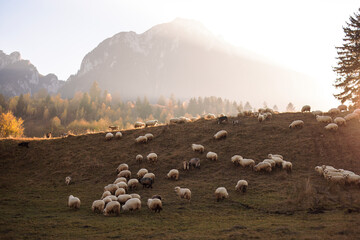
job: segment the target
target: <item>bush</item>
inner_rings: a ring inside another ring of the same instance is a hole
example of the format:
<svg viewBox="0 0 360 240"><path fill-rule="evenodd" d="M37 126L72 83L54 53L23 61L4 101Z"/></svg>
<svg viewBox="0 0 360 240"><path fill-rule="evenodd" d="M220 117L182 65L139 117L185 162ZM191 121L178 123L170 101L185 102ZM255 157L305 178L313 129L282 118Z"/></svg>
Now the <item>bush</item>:
<svg viewBox="0 0 360 240"><path fill-rule="evenodd" d="M23 120L20 118L17 119L10 110L6 113L2 113L0 117L0 137L10 137L8 136L16 137L20 137L23 135L24 129L23 124Z"/></svg>

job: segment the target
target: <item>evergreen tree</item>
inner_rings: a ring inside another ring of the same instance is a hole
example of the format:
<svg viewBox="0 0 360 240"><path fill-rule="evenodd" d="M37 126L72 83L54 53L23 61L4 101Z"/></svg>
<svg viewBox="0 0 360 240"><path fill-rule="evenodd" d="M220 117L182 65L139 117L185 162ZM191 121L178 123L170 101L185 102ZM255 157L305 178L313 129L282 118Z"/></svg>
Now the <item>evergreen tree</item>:
<svg viewBox="0 0 360 240"><path fill-rule="evenodd" d="M244 110L248 111L253 109L252 108L252 107L248 101L245 103Z"/></svg>
<svg viewBox="0 0 360 240"><path fill-rule="evenodd" d="M96 102L100 101L101 93L101 89L99 87L97 82L95 80L90 88L89 93L91 100Z"/></svg>
<svg viewBox="0 0 360 240"><path fill-rule="evenodd" d="M293 104L291 102L287 105L286 110L286 112L295 112L295 108Z"/></svg>
<svg viewBox="0 0 360 240"><path fill-rule="evenodd" d="M337 58L338 60L337 67L334 67L334 71L337 73L338 77L335 82L335 87L342 89L342 92L333 95L343 103L346 101L352 102L355 106L360 106L360 7L359 12L354 14L354 17L350 16L349 21L345 23L347 26L343 28L345 34L343 46L339 47L336 47L338 56Z"/></svg>

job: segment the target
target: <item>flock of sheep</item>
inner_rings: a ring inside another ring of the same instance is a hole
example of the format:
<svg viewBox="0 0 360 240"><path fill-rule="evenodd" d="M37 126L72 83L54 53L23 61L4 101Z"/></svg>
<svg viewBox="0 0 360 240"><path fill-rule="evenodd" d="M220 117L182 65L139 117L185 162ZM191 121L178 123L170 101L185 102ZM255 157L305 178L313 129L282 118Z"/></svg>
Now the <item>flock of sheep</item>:
<svg viewBox="0 0 360 240"><path fill-rule="evenodd" d="M121 163L116 170L118 174L114 182L105 186L101 198L93 202L92 207L92 212L102 213L106 216L113 215L120 215L120 210L127 211L141 210L141 198L139 194L129 192L137 189L140 184L145 188L151 188L155 180L155 173L149 173L147 169L143 168L139 169L136 175L138 178L131 178L131 172L127 163ZM236 165L256 171L270 172L275 168L285 169L288 173L292 173L292 162L284 160L280 154L268 154L267 158L256 164L254 160L245 158L239 155L235 155L231 158L231 162ZM345 105L341 105L337 108L330 109L327 114L320 111L312 112L318 122L329 124L324 127L328 130L337 130L339 126L346 126L346 123L354 119L360 119L360 109L355 110L344 117L335 116L348 109ZM331 182L347 184L356 184L360 186L360 176L350 171L324 165L315 167L315 170L326 179ZM245 111L238 114L241 116L252 116L256 117L260 123L267 120L271 120L274 113L272 110L268 109L261 109L257 112ZM156 195L146 201L149 209L159 213L162 209L162 199L160 195ZM175 192L181 199L191 200L191 189L178 187L173 188ZM192 158L188 161L183 161L183 170L188 170L191 168L200 168L200 158ZM230 197L225 187L218 187L215 191L215 199L218 201ZM245 193L248 187L248 183L245 179L240 179L235 186L235 190L240 192ZM68 207L78 209L81 203L79 198L70 195L68 199ZM135 140L136 143L146 143L154 138L153 134L148 133L143 136L139 136ZM197 118L191 119L184 117L170 119L170 124L177 124L195 121ZM140 127L157 126L158 120L150 120L145 123L139 122L134 123L136 128ZM167 175L168 179L179 180L179 169L170 169ZM225 139L228 135L228 131L222 130L213 135L213 139L218 140ZM289 126L290 129L299 128L304 128L304 120L295 120ZM193 143L191 147L194 152L204 153L206 148L202 145ZM157 154L152 152L145 157L149 163L155 164L158 159ZM214 161L218 161L218 154L209 150L206 155L206 159ZM229 121L225 115L221 115L218 119L219 124ZM208 120L216 119L215 114L208 114L203 117ZM300 112L311 112L310 105L305 105ZM106 141L114 138L114 134L109 132L105 136ZM139 153L136 157L136 162L140 164L144 158ZM122 132L115 132L115 138L120 139L122 136ZM71 177L69 176L64 180L67 185L71 182Z"/></svg>

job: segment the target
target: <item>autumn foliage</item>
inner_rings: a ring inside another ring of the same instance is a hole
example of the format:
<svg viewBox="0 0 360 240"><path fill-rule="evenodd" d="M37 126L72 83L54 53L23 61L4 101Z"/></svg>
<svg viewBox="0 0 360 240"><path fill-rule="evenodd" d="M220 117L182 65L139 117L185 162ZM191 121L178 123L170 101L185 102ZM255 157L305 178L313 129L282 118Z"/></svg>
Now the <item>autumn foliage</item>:
<svg viewBox="0 0 360 240"><path fill-rule="evenodd" d="M20 118L16 118L11 111L6 112L8 113L2 113L0 117L0 137L8 137L10 136L15 137L19 137L23 135L24 128L23 127L23 120Z"/></svg>

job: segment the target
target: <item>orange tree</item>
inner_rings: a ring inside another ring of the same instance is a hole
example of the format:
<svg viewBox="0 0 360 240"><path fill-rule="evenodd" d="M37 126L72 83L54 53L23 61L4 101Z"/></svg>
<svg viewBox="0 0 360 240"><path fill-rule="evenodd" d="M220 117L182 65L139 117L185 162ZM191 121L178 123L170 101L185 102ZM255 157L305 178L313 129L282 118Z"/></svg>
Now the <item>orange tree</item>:
<svg viewBox="0 0 360 240"><path fill-rule="evenodd" d="M0 116L0 137L10 137L8 136L19 137L23 135L23 133L24 129L22 123L23 125L23 120L20 118L17 119L10 110L6 113L2 113Z"/></svg>

